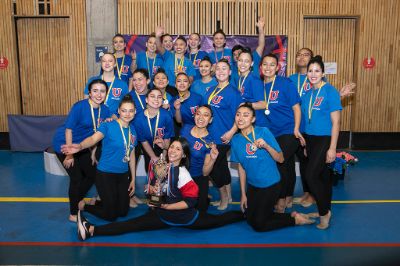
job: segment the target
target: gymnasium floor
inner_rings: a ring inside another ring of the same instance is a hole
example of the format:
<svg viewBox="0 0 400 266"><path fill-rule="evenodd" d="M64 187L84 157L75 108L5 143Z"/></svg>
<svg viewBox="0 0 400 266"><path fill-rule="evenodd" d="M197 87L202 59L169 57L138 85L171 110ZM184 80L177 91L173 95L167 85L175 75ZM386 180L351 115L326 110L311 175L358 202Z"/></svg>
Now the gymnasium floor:
<svg viewBox="0 0 400 266"><path fill-rule="evenodd" d="M67 177L48 174L44 172L43 153L27 153L0 151L0 264L59 265L305 265L400 265L400 152L353 152L359 159L359 163L348 171L345 180L340 182L334 189L331 227L325 231L316 229L314 225L281 229L273 232L259 233L255 232L244 222L206 231L195 231L179 228L147 232L133 233L121 236L92 238L85 242L80 242L77 238L76 224L67 221L68 212L67 193ZM229 208L234 209L239 208L238 177L233 177L234 203ZM146 207L142 204L139 208L130 210L128 217L136 216L146 211ZM316 211L315 206L305 209L296 205L294 209L307 212ZM104 223L92 216L86 215L92 223L99 224ZM139 178L139 188L144 182L144 177ZM300 194L301 188L296 186L296 195ZM211 212L216 212L215 207L211 207ZM217 195L214 189L211 194Z"/></svg>

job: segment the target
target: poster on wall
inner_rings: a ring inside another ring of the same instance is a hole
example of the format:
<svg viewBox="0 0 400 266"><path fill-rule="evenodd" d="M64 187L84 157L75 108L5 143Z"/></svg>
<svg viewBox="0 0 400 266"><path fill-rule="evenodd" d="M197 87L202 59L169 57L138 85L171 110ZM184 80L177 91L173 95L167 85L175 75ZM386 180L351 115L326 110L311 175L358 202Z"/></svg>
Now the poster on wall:
<svg viewBox="0 0 400 266"><path fill-rule="evenodd" d="M264 54L274 53L278 57L280 66L279 75L284 76L286 75L287 63L287 57L288 39L286 35L269 35L265 37L265 43ZM258 36L248 35L227 35L226 47L231 48L239 44L245 47L249 47L253 51L255 50L258 44ZM126 53L129 54L134 51L138 52L145 51L146 47L145 44L149 36L150 35L124 35L124 38L127 44ZM208 52L212 52L213 48L212 35L202 35L201 50ZM177 35L172 35L173 40L177 39ZM181 35L188 39L189 35Z"/></svg>

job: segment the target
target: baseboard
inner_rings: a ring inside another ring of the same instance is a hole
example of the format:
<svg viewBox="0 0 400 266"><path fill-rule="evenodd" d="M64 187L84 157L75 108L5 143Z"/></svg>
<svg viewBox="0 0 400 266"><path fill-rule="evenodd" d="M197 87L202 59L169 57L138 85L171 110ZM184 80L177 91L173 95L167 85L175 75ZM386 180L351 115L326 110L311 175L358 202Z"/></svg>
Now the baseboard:
<svg viewBox="0 0 400 266"><path fill-rule="evenodd" d="M359 150L400 150L400 132L393 132L388 133L378 132L356 132L358 133L352 132L352 149Z"/></svg>
<svg viewBox="0 0 400 266"><path fill-rule="evenodd" d="M0 150L10 150L10 148L9 133L7 132L0 132Z"/></svg>

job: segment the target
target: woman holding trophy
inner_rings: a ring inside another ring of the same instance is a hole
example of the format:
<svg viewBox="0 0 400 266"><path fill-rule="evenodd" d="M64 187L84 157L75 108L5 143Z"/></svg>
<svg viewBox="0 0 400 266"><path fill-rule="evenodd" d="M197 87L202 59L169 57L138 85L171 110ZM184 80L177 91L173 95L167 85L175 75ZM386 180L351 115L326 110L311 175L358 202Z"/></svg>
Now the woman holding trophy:
<svg viewBox="0 0 400 266"><path fill-rule="evenodd" d="M172 142L168 149L167 158L167 162L169 170L165 200L158 208L151 204L148 212L141 216L126 221L116 222L104 225L98 226L89 223L80 211L78 214L78 237L81 241L94 236L107 235L114 235L149 230L156 230L170 227L171 226L181 226L190 229L206 229L218 227L243 220L243 214L239 211L231 211L218 215L214 215L204 212L200 212L193 207L196 205L198 194L198 187L191 177L187 168L190 164L190 154L189 145L185 138L180 137ZM158 187L150 185L147 190L151 195ZM159 163L164 165L164 162Z"/></svg>

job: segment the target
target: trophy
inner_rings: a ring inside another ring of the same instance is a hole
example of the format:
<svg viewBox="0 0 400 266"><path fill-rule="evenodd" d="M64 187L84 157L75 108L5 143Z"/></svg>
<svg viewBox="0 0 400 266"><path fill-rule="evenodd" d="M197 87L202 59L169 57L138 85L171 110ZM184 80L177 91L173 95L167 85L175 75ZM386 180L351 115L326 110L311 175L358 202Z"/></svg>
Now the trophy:
<svg viewBox="0 0 400 266"><path fill-rule="evenodd" d="M161 204L165 203L167 191L168 181L170 176L171 168L169 163L164 159L162 153L160 157L156 162L150 162L149 166L148 177L148 190L149 204L159 207Z"/></svg>

